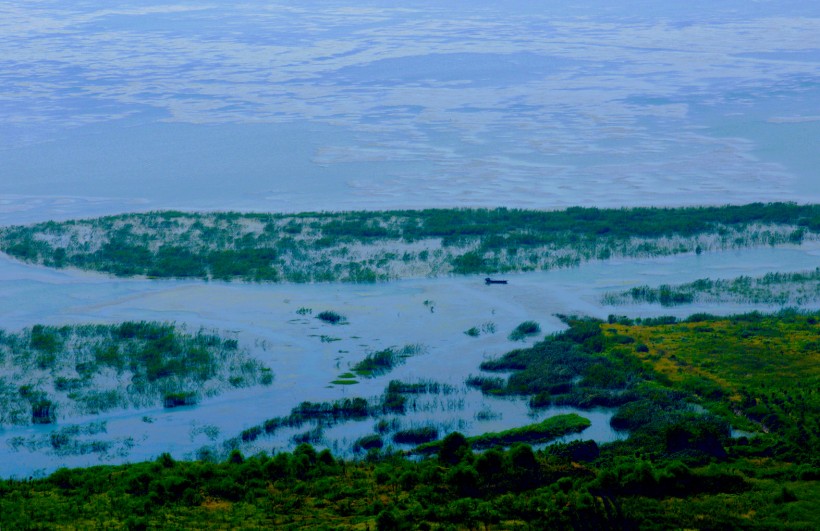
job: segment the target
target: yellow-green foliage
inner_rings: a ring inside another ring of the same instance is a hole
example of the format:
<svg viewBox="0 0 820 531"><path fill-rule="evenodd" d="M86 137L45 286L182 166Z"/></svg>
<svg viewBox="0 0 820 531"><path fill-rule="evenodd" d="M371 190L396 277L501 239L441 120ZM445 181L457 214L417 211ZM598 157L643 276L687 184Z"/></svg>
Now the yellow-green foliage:
<svg viewBox="0 0 820 531"><path fill-rule="evenodd" d="M724 407L726 412L734 412L767 430L785 430L793 432L796 444L817 444L820 439L820 426L818 416L820 408L820 320L816 315L784 314L769 316L753 314L731 318L700 320L653 326L608 324L602 326L608 335L618 334L635 338L634 354L667 378L672 385L695 393L705 402Z"/></svg>

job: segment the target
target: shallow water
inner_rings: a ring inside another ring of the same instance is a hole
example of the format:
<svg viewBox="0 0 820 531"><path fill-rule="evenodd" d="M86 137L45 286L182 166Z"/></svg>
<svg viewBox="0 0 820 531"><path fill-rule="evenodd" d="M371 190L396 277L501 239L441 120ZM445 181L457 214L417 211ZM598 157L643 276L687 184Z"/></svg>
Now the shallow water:
<svg viewBox="0 0 820 531"><path fill-rule="evenodd" d="M213 327L233 336L275 372L274 385L232 391L189 408L132 410L82 419L63 419L58 426L6 428L0 432L0 476L24 476L53 469L61 465L86 465L96 463L147 460L166 450L178 457L192 457L203 446L213 446L271 417L285 415L301 401L325 401L356 396L368 398L380 395L390 380L432 380L455 387L452 394L418 397L415 411L399 418L401 429L431 424L472 435L531 423L572 408L550 409L532 415L524 400L486 398L463 384L484 359L500 355L522 344L509 341L506 336L520 321L536 320L546 334L563 328L555 313L603 316L613 313L640 316L671 314L682 316L701 311L724 314L750 310L753 306L704 304L667 308L638 305L610 308L598 303L602 293L640 283L655 285L690 281L700 277L729 278L739 275L758 275L770 271L797 271L816 267L820 258L820 243L807 243L799 247L751 249L653 259L595 262L576 269L509 275L507 286L486 286L478 276L407 280L381 284L267 285L189 281L155 281L112 278L96 274L29 266L3 257L0 262L0 308L5 328L14 330L37 323L55 324L154 319L183 323L191 330ZM106 433L84 438L114 441L107 453L57 457L48 445L31 453L25 446L12 447L18 437L47 443L50 432L70 424L88 425L91 420L107 420ZM370 351L416 344L423 345L423 352L385 375L348 386L329 384ZM334 426L325 431L326 444L343 453L356 438L373 432L374 419ZM593 427L578 436L605 442L624 436L609 429L610 411L579 412L593 421ZM309 427L262 438L242 451L273 450L293 446L288 437ZM347 317L348 325L330 325L296 313L301 307L336 311ZM487 322L495 323L496 333L469 338L463 331ZM321 335L340 339L322 343Z"/></svg>

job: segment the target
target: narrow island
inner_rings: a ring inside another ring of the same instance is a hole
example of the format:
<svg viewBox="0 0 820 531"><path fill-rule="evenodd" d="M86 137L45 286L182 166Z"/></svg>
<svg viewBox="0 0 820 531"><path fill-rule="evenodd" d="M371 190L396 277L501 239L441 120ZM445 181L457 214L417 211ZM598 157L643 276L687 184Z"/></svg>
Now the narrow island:
<svg viewBox="0 0 820 531"><path fill-rule="evenodd" d="M372 282L408 278L534 271L570 267L589 261L623 257L651 257L766 245L799 244L820 234L820 205L800 205L792 203L756 203L742 206L608 209L574 207L557 211L516 210L507 208L289 214L152 212L0 228L0 250L20 260L56 268L71 267L123 276L145 276L155 278L192 278L262 282Z"/></svg>

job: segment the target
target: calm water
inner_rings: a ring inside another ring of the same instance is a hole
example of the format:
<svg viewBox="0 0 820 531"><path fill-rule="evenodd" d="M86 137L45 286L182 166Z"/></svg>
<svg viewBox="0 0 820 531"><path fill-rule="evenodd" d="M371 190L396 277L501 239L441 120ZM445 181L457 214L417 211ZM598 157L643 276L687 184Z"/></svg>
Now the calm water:
<svg viewBox="0 0 820 531"><path fill-rule="evenodd" d="M819 201L820 190L820 3L800 1L761 1L587 0L571 3L523 1L388 2L334 1L211 3L161 0L120 2L47 0L38 2L8 1L0 5L0 223L157 208L304 210L476 205L548 208L575 205L693 204L781 200Z"/></svg>

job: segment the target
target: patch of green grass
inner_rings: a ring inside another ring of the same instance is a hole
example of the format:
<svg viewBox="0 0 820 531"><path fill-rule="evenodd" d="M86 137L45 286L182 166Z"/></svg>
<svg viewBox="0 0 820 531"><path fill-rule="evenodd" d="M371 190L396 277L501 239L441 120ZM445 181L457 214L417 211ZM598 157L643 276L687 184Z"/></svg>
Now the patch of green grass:
<svg viewBox="0 0 820 531"><path fill-rule="evenodd" d="M509 334L508 339L515 341L520 341L526 338L537 334L541 332L540 325L534 321L525 321L521 323Z"/></svg>
<svg viewBox="0 0 820 531"><path fill-rule="evenodd" d="M531 444L548 442L569 434L581 432L591 426L591 421L575 413L570 413L548 418L538 423L511 429L500 432L490 432L478 436L468 437L467 440L474 449L486 449L501 446L510 446L517 443L524 443ZM414 452L424 454L437 452L440 448L442 440L419 445Z"/></svg>
<svg viewBox="0 0 820 531"><path fill-rule="evenodd" d="M370 353L362 360L354 365L352 369L357 375L365 377L373 377L381 375L391 371L396 366L405 362L406 359L421 352L422 347L418 345L407 345L398 351L392 348L384 349L380 351Z"/></svg>

